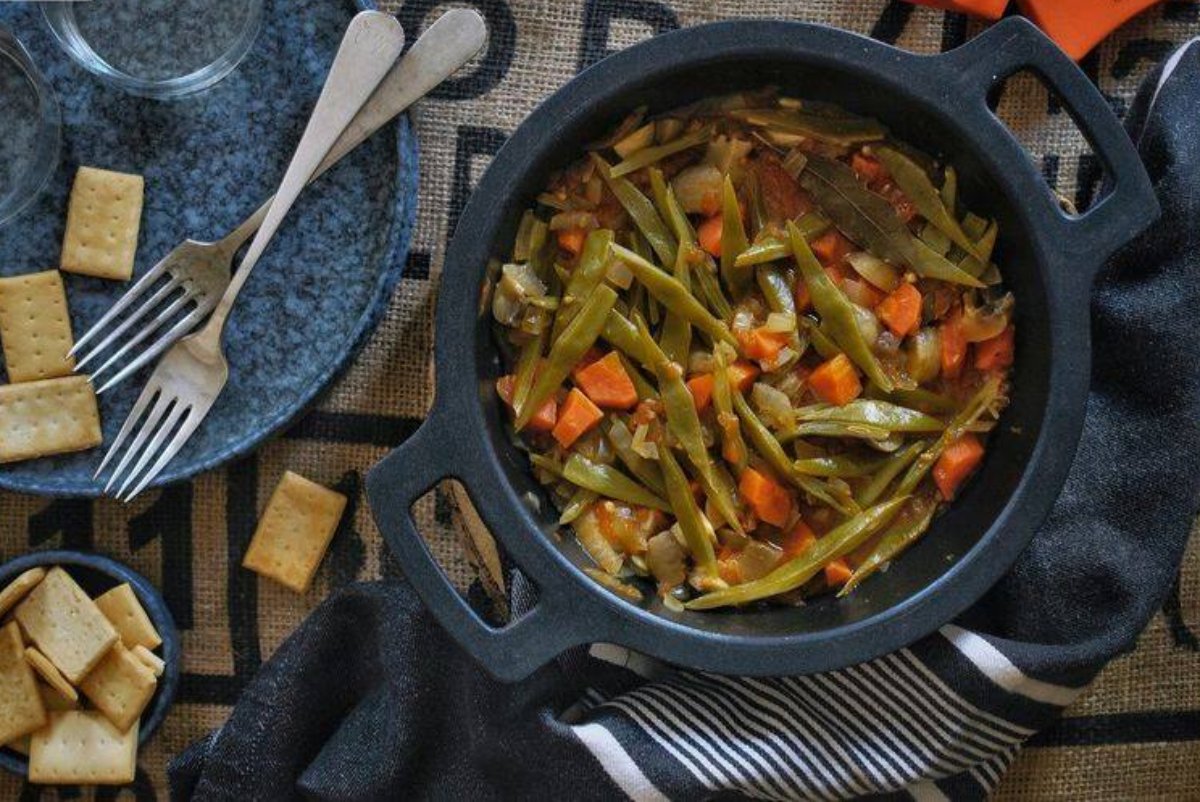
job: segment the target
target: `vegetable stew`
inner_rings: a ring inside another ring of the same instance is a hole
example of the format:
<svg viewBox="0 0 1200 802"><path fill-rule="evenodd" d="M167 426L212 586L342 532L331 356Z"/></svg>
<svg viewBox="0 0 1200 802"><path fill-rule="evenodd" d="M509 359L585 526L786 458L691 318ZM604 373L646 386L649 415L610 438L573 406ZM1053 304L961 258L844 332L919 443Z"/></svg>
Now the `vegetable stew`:
<svg viewBox="0 0 1200 802"><path fill-rule="evenodd" d="M634 599L651 583L669 607L701 610L766 601L793 605L816 593L848 593L919 539L983 461L989 433L1005 405L1014 353L1013 301L992 258L999 225L963 208L954 167L891 138L882 124L835 107L761 91L711 99L652 118L639 109L556 176L524 216L492 297L492 310L510 367L495 385L536 473L597 568L588 573L621 596Z"/></svg>

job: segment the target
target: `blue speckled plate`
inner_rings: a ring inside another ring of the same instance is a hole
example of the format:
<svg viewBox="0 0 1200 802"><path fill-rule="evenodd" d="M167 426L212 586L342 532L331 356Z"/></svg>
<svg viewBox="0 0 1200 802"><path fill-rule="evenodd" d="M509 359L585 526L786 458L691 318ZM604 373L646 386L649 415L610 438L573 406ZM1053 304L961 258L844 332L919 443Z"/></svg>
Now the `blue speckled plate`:
<svg viewBox="0 0 1200 802"><path fill-rule="evenodd" d="M205 93L173 102L155 102L123 94L78 67L55 45L34 3L0 4L0 22L22 39L56 90L63 108L63 161L42 198L0 231L0 276L33 272L57 266L70 186L78 164L144 174L146 195L135 275L144 272L184 238L210 240L223 236L271 194L285 170L347 22L356 10L374 5L368 0L268 0L263 26L249 57L229 76ZM225 339L231 379L204 425L155 483L177 482L244 454L295 419L349 363L381 317L403 268L416 213L418 146L406 120L367 141L303 195L265 254L232 313ZM99 450L0 466L0 488L29 493L98 496L102 486L91 478L102 454ZM81 334L118 298L128 285L64 273L75 333ZM105 440L110 443L143 386L145 372L100 397Z"/></svg>

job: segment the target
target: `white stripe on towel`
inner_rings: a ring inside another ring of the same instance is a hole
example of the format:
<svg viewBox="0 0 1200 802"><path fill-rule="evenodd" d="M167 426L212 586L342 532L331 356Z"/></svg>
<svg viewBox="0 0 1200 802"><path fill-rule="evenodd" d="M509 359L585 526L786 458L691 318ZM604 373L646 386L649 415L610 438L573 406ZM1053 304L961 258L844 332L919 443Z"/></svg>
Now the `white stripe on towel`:
<svg viewBox="0 0 1200 802"><path fill-rule="evenodd" d="M628 797L636 802L669 802L668 798L654 786L611 733L600 724L592 723L571 728L574 733L597 760L611 779Z"/></svg>
<svg viewBox="0 0 1200 802"><path fill-rule="evenodd" d="M940 629L941 634L981 671L1000 687L1010 692L1019 694L1039 702L1065 707L1075 700L1083 689L1063 686L1046 682L1027 676L998 649L981 636L948 623Z"/></svg>

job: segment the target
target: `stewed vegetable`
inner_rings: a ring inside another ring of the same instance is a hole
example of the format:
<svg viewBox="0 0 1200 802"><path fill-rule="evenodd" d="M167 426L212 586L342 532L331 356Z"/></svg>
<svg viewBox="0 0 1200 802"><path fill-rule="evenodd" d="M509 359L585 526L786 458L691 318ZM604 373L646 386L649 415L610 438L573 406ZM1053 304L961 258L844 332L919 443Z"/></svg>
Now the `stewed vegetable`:
<svg viewBox="0 0 1200 802"><path fill-rule="evenodd" d="M640 110L558 175L522 220L509 263L501 267L491 307L511 368L495 385L538 477L597 566L588 573L625 598L640 598L636 577L652 580L668 605L703 610L762 601L793 603L821 592L848 593L923 536L940 508L953 500L984 458L988 435L1005 404L1014 351L1013 301L993 260L999 225L963 208L954 168L891 138L883 125L827 104L793 99L766 90L712 99L650 119Z"/></svg>

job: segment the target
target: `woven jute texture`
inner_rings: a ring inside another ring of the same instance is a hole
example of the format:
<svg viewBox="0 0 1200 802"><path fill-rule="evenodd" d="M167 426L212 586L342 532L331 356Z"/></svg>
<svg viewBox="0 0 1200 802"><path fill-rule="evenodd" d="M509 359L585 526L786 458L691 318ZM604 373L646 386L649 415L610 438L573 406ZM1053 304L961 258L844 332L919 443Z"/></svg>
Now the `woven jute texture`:
<svg viewBox="0 0 1200 802"><path fill-rule="evenodd" d="M362 473L414 430L431 404L433 308L447 240L472 186L504 139L541 100L603 55L669 29L735 17L774 17L828 23L926 54L954 47L982 30L964 17L882 0L594 0L582 4L547 0L479 0L476 5L489 21L490 38L486 53L412 112L421 145L420 215L407 268L384 321L349 371L296 427L247 460L162 492L148 493L127 508L110 502L55 500L0 494L0 560L55 546L94 548L127 562L161 586L182 630L184 678L177 702L160 732L142 752L136 790L139 799L166 798L165 768L168 758L221 723L246 682L277 646L331 590L348 582L397 574L362 499ZM997 793L1000 799L1200 799L1200 538L1194 538L1180 577L1165 606L1141 638L1137 650L1116 660L1054 730L1040 735L1023 751ZM345 520L310 591L301 597L238 567L258 516L285 468L340 489L353 497ZM1021 75L1008 83L997 111L1028 147L1031 157L1059 192L1086 205L1100 177L1097 165L1065 114L1035 79ZM1083 64L1121 115L1140 81L1175 45L1200 33L1200 11L1194 3L1166 3L1128 25ZM454 489L444 485L418 503L416 518L456 584L477 591L496 590L492 582L477 583L478 566L488 562L486 542ZM445 7L431 0L392 4L412 38ZM0 799L18 798L24 788L21 779L0 775Z"/></svg>

